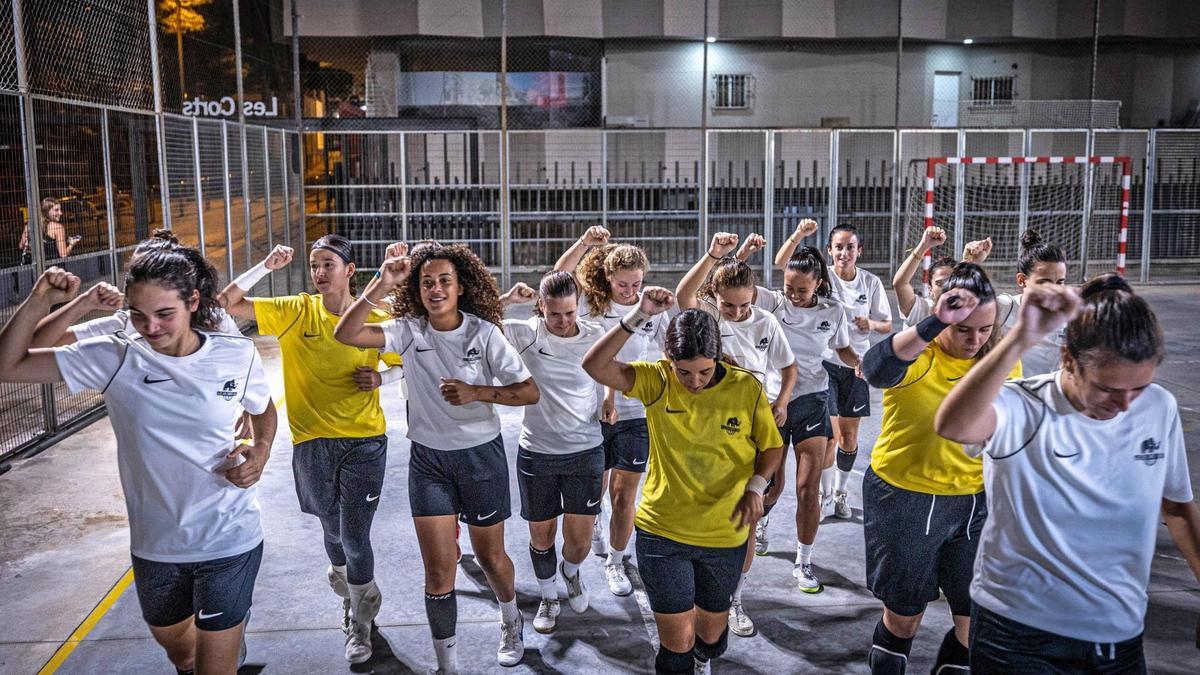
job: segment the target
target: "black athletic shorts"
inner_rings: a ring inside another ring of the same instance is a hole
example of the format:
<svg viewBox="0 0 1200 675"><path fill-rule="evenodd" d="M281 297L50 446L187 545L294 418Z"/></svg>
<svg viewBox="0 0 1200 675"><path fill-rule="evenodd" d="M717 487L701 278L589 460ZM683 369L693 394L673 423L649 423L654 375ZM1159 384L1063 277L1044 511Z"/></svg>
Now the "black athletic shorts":
<svg viewBox="0 0 1200 675"><path fill-rule="evenodd" d="M1118 643L1092 643L1048 632L1011 620L974 603L970 625L970 668L972 673L1082 673L1138 675L1147 673L1142 634Z"/></svg>
<svg viewBox="0 0 1200 675"><path fill-rule="evenodd" d="M867 586L888 609L903 616L912 616L923 612L927 604L944 593L953 615L966 616L972 611L969 590L979 537L987 514L985 493L954 496L934 495L906 490L889 484L868 467L863 482L863 508Z"/></svg>
<svg viewBox="0 0 1200 675"><path fill-rule="evenodd" d="M469 525L488 526L503 522L511 515L508 465L501 435L488 442L468 449L452 450L436 450L412 441L408 485L412 517L447 515L458 515L461 521Z"/></svg>
<svg viewBox="0 0 1200 675"><path fill-rule="evenodd" d="M626 420L619 420L614 424L601 423L605 459L605 469L617 469L644 474L649 454L649 439L647 423L645 418Z"/></svg>
<svg viewBox="0 0 1200 675"><path fill-rule="evenodd" d="M784 447L791 447L813 437L829 438L831 433L831 425L827 408L828 391L821 391L800 396L790 401L787 408L787 420L779 430L784 442Z"/></svg>
<svg viewBox="0 0 1200 675"><path fill-rule="evenodd" d="M319 516L335 514L344 509L360 509L374 511L378 505L385 477L387 440L385 435L363 438L317 438L294 445L292 461L296 490L302 512Z"/></svg>
<svg viewBox="0 0 1200 675"><path fill-rule="evenodd" d="M828 408L830 416L847 417L869 417L871 413L870 406L870 389L866 381L858 377L855 373L855 369L823 361L823 365L829 376L829 391Z"/></svg>
<svg viewBox="0 0 1200 675"><path fill-rule="evenodd" d="M553 519L563 514L595 515L600 512L604 466L604 452L601 445L585 451L563 455L532 452L524 448L519 449L517 460L518 484L521 500L521 518L531 522L539 522Z"/></svg>
<svg viewBox="0 0 1200 675"><path fill-rule="evenodd" d="M144 619L151 627L170 627L194 615L196 628L207 631L219 631L232 628L242 623L251 607L254 587L262 557L263 547L261 541L256 547L242 554L194 563L170 563L153 561L131 556L137 595Z"/></svg>
<svg viewBox="0 0 1200 675"><path fill-rule="evenodd" d="M637 529L635 547L639 572L644 584L651 608L656 613L673 614L691 610L694 606L709 612L723 613L729 610L734 592L740 579L745 556L746 544L730 548L715 548L694 546L681 543Z"/></svg>

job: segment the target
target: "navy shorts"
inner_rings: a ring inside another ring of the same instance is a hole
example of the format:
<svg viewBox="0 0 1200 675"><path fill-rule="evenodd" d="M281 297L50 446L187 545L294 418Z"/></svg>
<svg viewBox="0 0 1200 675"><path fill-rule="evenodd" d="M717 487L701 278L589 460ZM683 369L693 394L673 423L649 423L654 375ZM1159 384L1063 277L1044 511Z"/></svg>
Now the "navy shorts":
<svg viewBox="0 0 1200 675"><path fill-rule="evenodd" d="M151 627L170 627L194 616L197 629L208 631L219 631L232 628L242 623L251 607L254 587L262 557L263 547L261 541L256 547L242 554L195 563L169 563L153 561L131 556L137 595L144 619Z"/></svg>
<svg viewBox="0 0 1200 675"><path fill-rule="evenodd" d="M970 631L970 668L973 673L1084 673L1138 675L1147 673L1142 634L1118 643L1092 643L1044 631L1006 618L975 603L971 614Z"/></svg>
<svg viewBox="0 0 1200 675"><path fill-rule="evenodd" d="M297 494L302 512L319 516L335 514L347 508L374 511L377 507L385 478L387 439L385 435L363 438L317 438L295 445L292 462Z"/></svg>
<svg viewBox="0 0 1200 675"><path fill-rule="evenodd" d="M601 423L605 459L605 469L618 469L630 472L645 473L649 452L649 437L647 423L645 418L626 420L619 420L614 424Z"/></svg>
<svg viewBox="0 0 1200 675"><path fill-rule="evenodd" d="M828 391L821 391L800 396L790 401L787 408L787 420L779 430L784 442L784 447L797 445L803 441L813 437L829 438L832 432L827 407Z"/></svg>
<svg viewBox="0 0 1200 675"><path fill-rule="evenodd" d="M539 522L553 519L565 513L579 515L597 515L600 511L604 465L604 453L601 445L585 451L563 455L532 452L524 448L520 449L517 457L518 483L521 500L521 518L531 522Z"/></svg>
<svg viewBox="0 0 1200 675"><path fill-rule="evenodd" d="M890 485L868 467L863 482L863 508L867 587L888 609L903 616L913 616L924 611L926 605L944 593L953 615L966 617L972 611L969 590L979 538L987 513L985 494L946 496L915 492Z"/></svg>
<svg viewBox="0 0 1200 675"><path fill-rule="evenodd" d="M651 608L655 613L672 614L689 611L693 606L712 613L726 613L730 608L733 594L740 579L745 556L746 544L730 548L715 548L687 545L637 529L635 547L639 572L644 584Z"/></svg>
<svg viewBox="0 0 1200 675"><path fill-rule="evenodd" d="M412 441L408 484L412 517L455 515L465 524L477 526L489 526L504 522L511 514L508 466L501 435L488 442L469 448L457 450L436 450Z"/></svg>
<svg viewBox="0 0 1200 675"><path fill-rule="evenodd" d="M830 416L847 417L869 417L871 413L870 406L870 388L866 381L857 376L854 368L823 362L823 365L829 376L829 389L828 410Z"/></svg>

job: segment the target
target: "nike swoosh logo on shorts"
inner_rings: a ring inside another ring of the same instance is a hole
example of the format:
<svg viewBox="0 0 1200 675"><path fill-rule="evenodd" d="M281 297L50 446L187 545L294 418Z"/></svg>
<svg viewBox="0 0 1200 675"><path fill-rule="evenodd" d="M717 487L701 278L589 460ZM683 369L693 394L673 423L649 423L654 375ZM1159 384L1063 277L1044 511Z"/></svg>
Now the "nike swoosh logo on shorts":
<svg viewBox="0 0 1200 675"><path fill-rule="evenodd" d="M197 619L203 620L213 618L219 616L223 614L223 612L218 612L211 614L205 614L203 610L199 610L197 614Z"/></svg>
<svg viewBox="0 0 1200 675"><path fill-rule="evenodd" d="M368 502L373 502L378 500L380 496L380 495L371 496L369 493L366 498L367 503Z"/></svg>
<svg viewBox="0 0 1200 675"><path fill-rule="evenodd" d="M853 408L853 412L858 412L862 410L866 407L865 403L864 405L858 406Z"/></svg>
<svg viewBox="0 0 1200 675"><path fill-rule="evenodd" d="M591 507L596 505L600 503L600 499L598 499L594 501L589 500L586 505L588 506L586 507Z"/></svg>
<svg viewBox="0 0 1200 675"><path fill-rule="evenodd" d="M821 423L816 423L818 424L810 425L812 426L806 425L806 431L810 431L817 428L817 427L821 425Z"/></svg>
<svg viewBox="0 0 1200 675"><path fill-rule="evenodd" d="M634 465L638 465L645 464L646 462L646 460L642 460L640 461L635 460L632 462Z"/></svg>
<svg viewBox="0 0 1200 675"><path fill-rule="evenodd" d="M476 518L479 522L480 521L484 520L496 514L499 510L495 510L490 513L485 515L477 515Z"/></svg>

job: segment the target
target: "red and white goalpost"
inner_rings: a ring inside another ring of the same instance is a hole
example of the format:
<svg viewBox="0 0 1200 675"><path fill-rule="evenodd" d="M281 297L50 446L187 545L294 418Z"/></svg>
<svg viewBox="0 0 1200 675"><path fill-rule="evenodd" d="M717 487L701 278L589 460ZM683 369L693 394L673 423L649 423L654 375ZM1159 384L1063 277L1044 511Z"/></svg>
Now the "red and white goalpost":
<svg viewBox="0 0 1200 675"><path fill-rule="evenodd" d="M949 243L960 244L990 236L995 244L987 265L1002 268L1015 266L1021 233L1030 228L1037 229L1045 241L1060 245L1068 255L1070 268L1080 270L1080 263L1087 264L1089 274L1107 268L1125 274L1132 170L1132 158L1123 156L945 156L913 162L909 178L910 200L905 226L904 243L910 250L920 238L922 229L936 225L947 230ZM924 194L913 188L921 184L917 171L924 170ZM923 264L927 269L932 257L928 253Z"/></svg>

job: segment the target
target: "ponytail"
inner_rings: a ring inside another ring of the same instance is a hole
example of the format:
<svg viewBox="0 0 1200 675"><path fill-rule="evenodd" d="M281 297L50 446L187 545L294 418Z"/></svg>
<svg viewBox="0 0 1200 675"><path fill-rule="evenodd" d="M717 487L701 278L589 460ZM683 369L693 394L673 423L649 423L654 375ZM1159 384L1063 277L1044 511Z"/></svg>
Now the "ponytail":
<svg viewBox="0 0 1200 675"><path fill-rule="evenodd" d="M786 264L785 271L792 271L811 276L817 279L818 287L815 292L817 296L829 298L832 294L832 287L827 264L819 250L812 246L804 246L795 252Z"/></svg>
<svg viewBox="0 0 1200 675"><path fill-rule="evenodd" d="M1065 341L1068 352L1074 360L1082 365L1094 362L1102 363L1116 358L1134 363L1142 363L1148 361L1161 362L1165 355L1164 338L1156 316L1146 301L1135 293L1123 277L1115 274L1105 274L1090 280L1081 288L1082 310L1065 328Z"/></svg>

